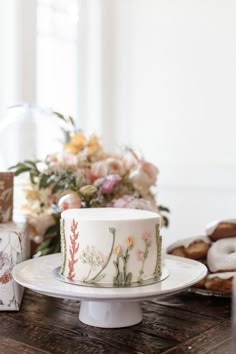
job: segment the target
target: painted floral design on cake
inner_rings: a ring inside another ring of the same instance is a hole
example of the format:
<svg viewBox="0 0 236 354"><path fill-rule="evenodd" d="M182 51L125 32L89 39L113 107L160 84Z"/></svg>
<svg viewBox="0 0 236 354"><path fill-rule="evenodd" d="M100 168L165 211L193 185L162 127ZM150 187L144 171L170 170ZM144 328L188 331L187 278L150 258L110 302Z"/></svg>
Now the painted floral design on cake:
<svg viewBox="0 0 236 354"><path fill-rule="evenodd" d="M155 224L155 235L154 240L150 231L146 231L141 234L141 242L143 242L143 247L140 247L140 240L139 243L139 248L135 247L135 235L130 235L123 239L120 243L116 243L116 229L110 226L107 240L110 244L108 248L109 250L107 255L92 244L88 244L82 249L80 249L78 222L72 219L70 230L68 259L68 273L67 278L72 281L78 276L75 269L75 265L77 262L86 266L81 282L92 284L102 284L102 280L106 275L106 268L111 261L114 266L113 281L113 287L127 287L131 285L132 280L142 284L145 278L145 265L148 258L151 246L156 247L156 259L154 260L153 279L158 280L160 279L161 271L161 245L162 241L159 230L159 225ZM140 269L138 273L138 280L133 280L133 273L129 269L129 259L133 252L132 260L135 256L140 265ZM76 266L78 274L80 267ZM111 268L109 266L109 272L111 272Z"/></svg>
<svg viewBox="0 0 236 354"><path fill-rule="evenodd" d="M78 258L76 258L76 255L79 249L79 242L77 242L79 236L79 232L77 231L78 223L73 218L71 226L70 244L69 253L70 257L68 261L68 265L69 271L68 278L69 280L73 280L76 274L75 275L74 267L77 262L78 262Z"/></svg>
<svg viewBox="0 0 236 354"><path fill-rule="evenodd" d="M112 251L115 243L115 238L116 232L115 228L109 228L109 231L112 235L112 243L110 251L108 256L101 269L90 279L86 279L86 282L89 283L95 283L101 280L104 276L103 272L107 266L109 262L112 255Z"/></svg>
<svg viewBox="0 0 236 354"><path fill-rule="evenodd" d="M90 277L98 267L103 267L107 260L107 256L106 258L103 253L95 248L95 246L91 246L87 245L85 249L83 249L79 255L79 260L84 264L88 264L90 268L89 269L87 276L84 278L84 282L85 281L89 280Z"/></svg>
<svg viewBox="0 0 236 354"><path fill-rule="evenodd" d="M158 224L155 225L156 233L156 241L157 255L155 268L153 273L154 277L154 279L159 280L161 276L161 258L162 240L162 236L160 236L160 229Z"/></svg>
<svg viewBox="0 0 236 354"><path fill-rule="evenodd" d="M138 282L141 283L143 282L144 268L145 262L148 257L150 246L151 248L152 242L152 237L150 232L144 232L141 237L144 242L144 250L137 249L137 258L141 263L141 267L139 273Z"/></svg>
<svg viewBox="0 0 236 354"><path fill-rule="evenodd" d="M116 256L116 260L113 261L115 268L116 273L113 279L113 285L116 286L130 286L132 279L132 272L127 272L127 264L130 257L130 252L133 248L134 244L134 241L132 236L128 236L126 240L126 244L127 246L125 250L119 245L114 248L113 252Z"/></svg>

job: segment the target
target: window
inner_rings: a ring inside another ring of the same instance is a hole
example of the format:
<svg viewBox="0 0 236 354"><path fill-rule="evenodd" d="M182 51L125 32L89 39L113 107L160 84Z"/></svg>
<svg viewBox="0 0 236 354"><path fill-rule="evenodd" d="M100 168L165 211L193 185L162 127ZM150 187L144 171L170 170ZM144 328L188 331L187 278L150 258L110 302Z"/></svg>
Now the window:
<svg viewBox="0 0 236 354"><path fill-rule="evenodd" d="M51 107L55 110L77 116L78 105L77 88L77 51L78 21L79 9L77 0L38 0L37 5L37 56L36 89L37 103L41 106L47 106Z"/></svg>

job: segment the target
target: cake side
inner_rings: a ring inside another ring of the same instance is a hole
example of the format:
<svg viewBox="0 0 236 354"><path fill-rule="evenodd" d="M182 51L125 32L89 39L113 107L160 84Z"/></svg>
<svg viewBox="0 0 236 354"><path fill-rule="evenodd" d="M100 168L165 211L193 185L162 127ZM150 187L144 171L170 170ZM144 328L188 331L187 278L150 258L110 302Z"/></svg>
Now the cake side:
<svg viewBox="0 0 236 354"><path fill-rule="evenodd" d="M64 224L64 220L62 217L60 220L60 241L61 247L62 259L61 270L61 274L63 274L65 270L66 260L66 245L65 234L64 229L65 231Z"/></svg>
<svg viewBox="0 0 236 354"><path fill-rule="evenodd" d="M109 284L115 286L130 286L131 283L137 282L141 284L144 280L153 279L158 280L161 275L161 244L162 240L160 234L160 218L158 214L150 213L151 217L143 219L120 220L88 220L77 217L71 217L68 213L62 217L61 228L63 262L62 263L61 273L69 280L95 284Z"/></svg>

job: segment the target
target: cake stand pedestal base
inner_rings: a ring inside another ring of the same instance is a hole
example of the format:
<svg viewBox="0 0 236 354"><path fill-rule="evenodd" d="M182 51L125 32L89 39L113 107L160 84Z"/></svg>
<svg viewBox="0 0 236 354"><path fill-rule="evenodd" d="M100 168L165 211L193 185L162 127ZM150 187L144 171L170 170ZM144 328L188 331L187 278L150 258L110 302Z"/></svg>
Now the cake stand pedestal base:
<svg viewBox="0 0 236 354"><path fill-rule="evenodd" d="M80 321L88 325L93 326L104 328L119 328L131 326L140 323L142 320L142 311L141 307L140 302L127 302L123 301L119 302L107 301L86 301L82 300L81 304L79 316Z"/></svg>

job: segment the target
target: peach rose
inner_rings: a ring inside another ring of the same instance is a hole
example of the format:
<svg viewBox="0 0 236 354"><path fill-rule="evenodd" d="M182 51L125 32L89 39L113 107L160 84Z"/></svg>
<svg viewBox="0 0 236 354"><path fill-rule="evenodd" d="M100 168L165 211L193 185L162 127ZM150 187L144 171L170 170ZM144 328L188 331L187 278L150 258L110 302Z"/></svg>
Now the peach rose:
<svg viewBox="0 0 236 354"><path fill-rule="evenodd" d="M69 209L76 208L80 208L81 206L81 199L77 193L75 192L71 193L69 193L60 198L58 202L58 206L61 211L63 211Z"/></svg>
<svg viewBox="0 0 236 354"><path fill-rule="evenodd" d="M110 174L117 174L121 176L123 176L126 172L126 171L123 160L122 159L118 159L110 157L104 161L106 163L109 175Z"/></svg>
<svg viewBox="0 0 236 354"><path fill-rule="evenodd" d="M90 174L93 180L96 179L104 177L108 174L108 169L107 164L103 161L99 161L92 164Z"/></svg>
<svg viewBox="0 0 236 354"><path fill-rule="evenodd" d="M157 177L158 171L157 167L150 163L145 161L142 161L139 165L137 169L131 173L130 177L130 181L132 182L136 189L140 191L141 193L146 192L152 186L156 184Z"/></svg>
<svg viewBox="0 0 236 354"><path fill-rule="evenodd" d="M55 224L55 220L53 216L49 214L38 214L40 215L34 214L29 214L27 215L27 219L29 226L29 230L32 236L38 235L39 236L43 236L48 228L53 225Z"/></svg>

